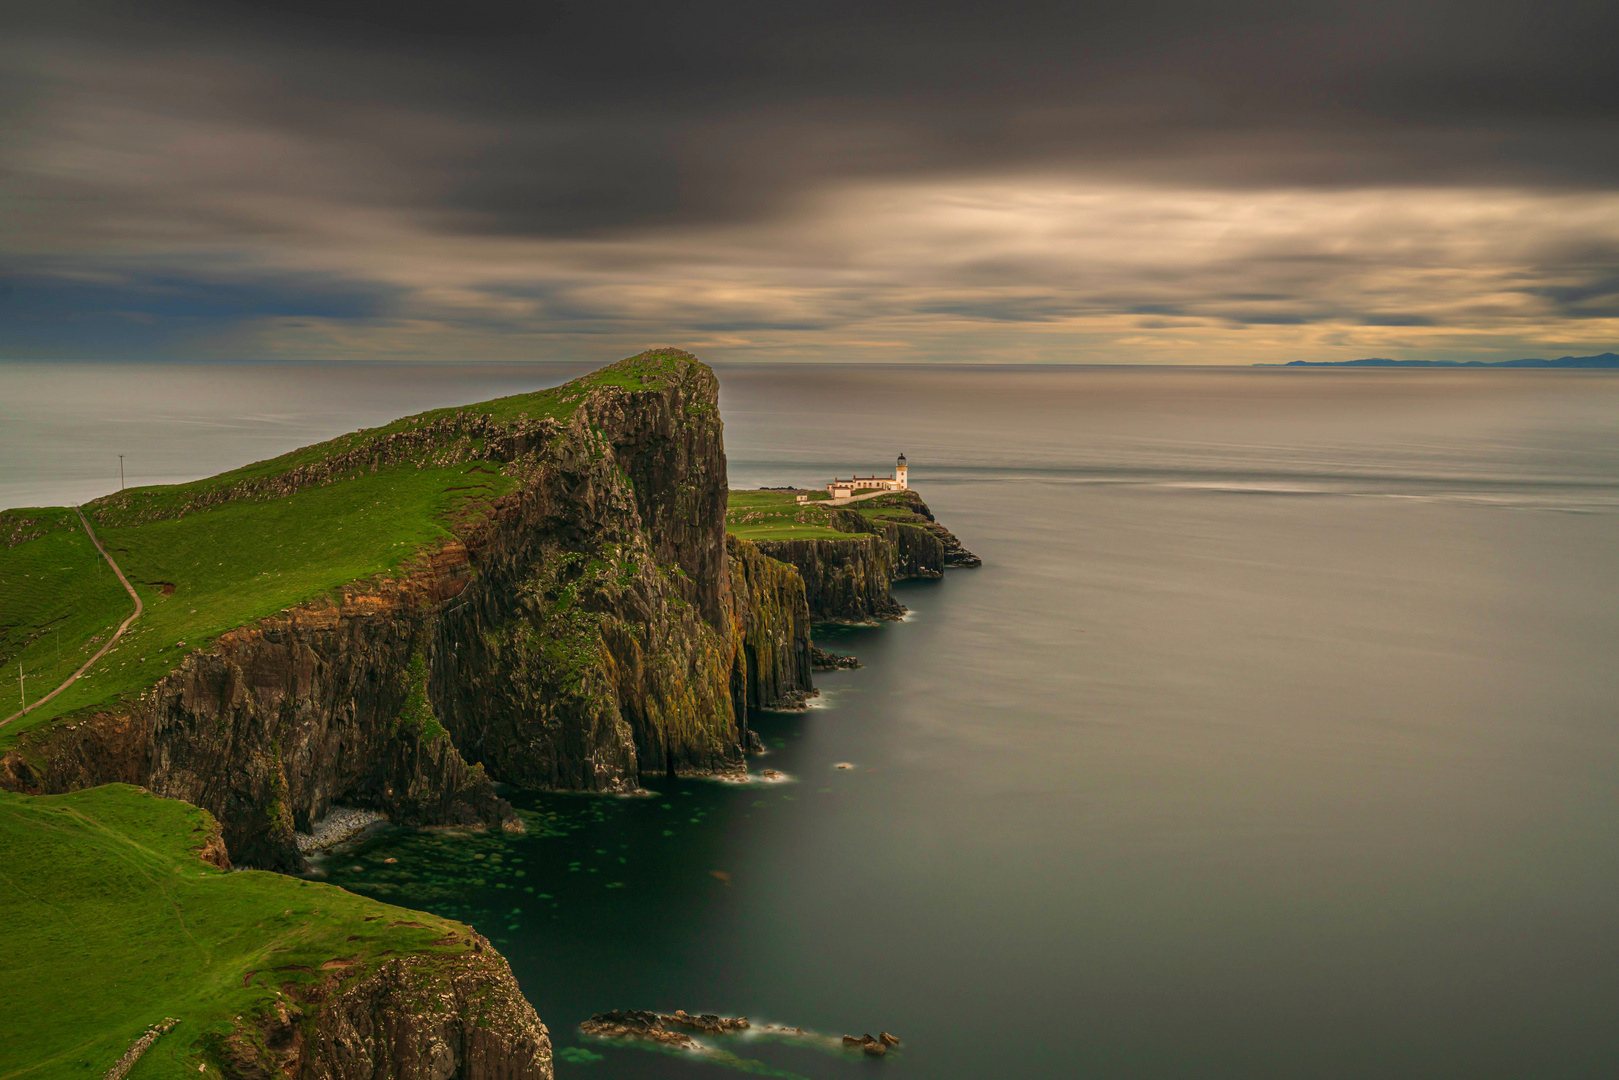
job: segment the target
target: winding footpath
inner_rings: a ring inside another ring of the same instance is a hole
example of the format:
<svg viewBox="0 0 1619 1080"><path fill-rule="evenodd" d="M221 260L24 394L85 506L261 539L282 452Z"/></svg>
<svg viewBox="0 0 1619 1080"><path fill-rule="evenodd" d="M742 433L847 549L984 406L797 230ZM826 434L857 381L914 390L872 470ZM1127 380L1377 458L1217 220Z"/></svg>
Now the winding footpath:
<svg viewBox="0 0 1619 1080"><path fill-rule="evenodd" d="M0 721L0 728L49 702L83 675L114 646L130 626L143 612L143 603L119 567L102 545L81 509L75 505L75 510L88 536L97 550L112 569L135 603L135 610L119 627L101 649L55 689L37 701Z"/></svg>

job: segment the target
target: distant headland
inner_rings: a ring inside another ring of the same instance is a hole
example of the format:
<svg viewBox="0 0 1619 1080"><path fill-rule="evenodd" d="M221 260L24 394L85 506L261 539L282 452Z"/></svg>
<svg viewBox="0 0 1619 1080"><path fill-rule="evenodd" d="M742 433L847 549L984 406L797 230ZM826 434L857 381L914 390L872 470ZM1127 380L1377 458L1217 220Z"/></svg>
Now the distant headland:
<svg viewBox="0 0 1619 1080"><path fill-rule="evenodd" d="M1556 359L1522 359L1502 362L1422 360L1397 360L1385 358L1370 358L1345 361L1308 361L1298 360L1282 364L1256 364L1252 366L1369 367L1467 368L1491 367L1496 368L1619 368L1619 354L1608 352L1598 355L1581 357L1567 356Z"/></svg>

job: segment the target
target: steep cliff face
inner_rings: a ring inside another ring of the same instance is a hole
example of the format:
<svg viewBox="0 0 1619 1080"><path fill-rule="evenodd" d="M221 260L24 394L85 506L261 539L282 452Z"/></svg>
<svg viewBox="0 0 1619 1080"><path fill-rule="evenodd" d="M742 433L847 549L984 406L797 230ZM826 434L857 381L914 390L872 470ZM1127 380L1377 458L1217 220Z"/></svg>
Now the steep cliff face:
<svg viewBox="0 0 1619 1080"><path fill-rule="evenodd" d="M801 706L813 689L809 612L803 579L794 568L764 554L754 543L734 537L727 537L736 632L742 644L739 669L744 681L744 705L755 708L792 708Z"/></svg>
<svg viewBox="0 0 1619 1080"><path fill-rule="evenodd" d="M634 790L643 776L716 772L742 768L743 723L733 703L732 678L740 643L734 638L723 523L726 476L715 378L690 357L677 378L657 389L592 397L474 546L479 577L437 623L432 657L440 716L459 746L503 781L529 786L608 790Z"/></svg>
<svg viewBox="0 0 1619 1080"><path fill-rule="evenodd" d="M204 807L221 819L233 859L279 870L302 866L292 835L338 802L374 807L405 823L515 824L489 778L534 787L629 791L646 776L740 770L748 702L781 701L808 688L806 630L785 584L758 564L741 599L733 596L724 531L726 473L715 376L689 354L663 350L622 361L577 396L569 415L497 425L471 408L409 429L356 441L335 470L319 462L237 483L240 498L272 498L294 485L341 482L345 469L375 467L415 453L432 461L495 460L517 488L457 525L457 537L392 577L364 582L224 635L132 701L25 735L0 761L0 782L18 791L57 792L119 778ZM160 500L117 505L126 520L161 511ZM206 490L192 500L205 508L219 498Z"/></svg>
<svg viewBox="0 0 1619 1080"><path fill-rule="evenodd" d="M906 609L892 598L890 585L894 577L894 547L874 532L853 534L849 539L797 539L756 541L756 545L763 554L794 567L802 577L809 614L814 620L862 622L900 617Z"/></svg>
<svg viewBox="0 0 1619 1080"><path fill-rule="evenodd" d="M904 523L885 518L870 518L849 510L837 510L832 515L833 526L843 531L867 533L882 537L890 545L894 580L913 578L942 578L945 565L945 550L940 538L921 525Z"/></svg>
<svg viewBox="0 0 1619 1080"><path fill-rule="evenodd" d="M407 723L405 707L413 692L411 656L422 648L424 624L437 608L464 588L469 575L465 550L454 545L423 560L414 575L401 581L388 580L222 635L212 649L187 656L180 667L123 710L105 712L65 733L59 728L28 740L4 760L10 786L30 791L60 792L117 779L142 784L157 793L207 809L222 822L227 848L239 863L289 871L303 868L292 834L322 817L334 801L349 800L373 807L406 824L481 823L517 827L517 820L480 769L468 767L440 726L421 716Z"/></svg>
<svg viewBox="0 0 1619 1080"><path fill-rule="evenodd" d="M906 515L894 514L889 519L897 523L909 523L932 534L939 542L939 567L977 567L982 565L981 560L965 548L951 531L938 522L932 511L916 491L907 491L894 496L896 502L902 502ZM916 576L934 576L927 573Z"/></svg>
<svg viewBox="0 0 1619 1080"><path fill-rule="evenodd" d="M457 955L417 955L391 959L369 974L345 983L336 976L314 986L288 987L280 999L240 1022L232 1033L213 1042L210 1055L230 1080L270 1080L281 1076L306 1080L448 1080L552 1080L552 1050L546 1028L521 993L506 961L480 936L473 933L471 951Z"/></svg>
<svg viewBox="0 0 1619 1080"><path fill-rule="evenodd" d="M892 598L890 583L907 578L941 578L948 566L980 566L979 560L961 546L957 538L935 520L933 514L915 491L900 491L861 503L861 511L848 507L800 507L798 515L817 514L814 522L851 535L849 540L815 537L755 541L762 552L794 567L802 575L811 616L814 620L861 622L899 617L906 609ZM761 515L756 512L739 511L738 523L756 522Z"/></svg>

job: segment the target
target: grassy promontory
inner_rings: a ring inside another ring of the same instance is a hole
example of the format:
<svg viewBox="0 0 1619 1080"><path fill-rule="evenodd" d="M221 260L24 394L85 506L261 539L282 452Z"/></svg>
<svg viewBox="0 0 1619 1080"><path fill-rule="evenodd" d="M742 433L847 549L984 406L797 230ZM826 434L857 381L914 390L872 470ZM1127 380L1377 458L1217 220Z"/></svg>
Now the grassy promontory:
<svg viewBox="0 0 1619 1080"><path fill-rule="evenodd" d="M774 490L730 490L726 520L727 532L742 539L761 541L801 539L848 539L855 530L845 522L841 528L837 520L839 514L856 514L870 521L884 520L911 524L917 520L916 510L921 498L911 491L894 492L838 507L831 506L825 493L778 489ZM800 504L796 497L802 494L809 495L810 501Z"/></svg>
<svg viewBox="0 0 1619 1080"><path fill-rule="evenodd" d="M227 631L330 592L346 583L397 572L474 523L519 482L520 463L497 464L483 457L492 441L517 439L539 448L572 418L582 401L603 388L653 389L672 376L682 354L652 352L634 357L557 387L465 406L432 410L191 483L129 489L96 500L83 507L102 541L143 599L146 611L112 652L57 698L0 729L0 749L31 728L136 694L172 670L180 657L205 646ZM93 548L70 507L0 511L0 674L0 719L53 689L91 655L132 609L130 600Z"/></svg>
<svg viewBox="0 0 1619 1080"><path fill-rule="evenodd" d="M0 1078L101 1077L148 1028L171 1017L181 1022L149 1049L130 1075L134 1078L217 1076L227 1037L242 1032L279 1002L293 1002L323 983L326 995L366 977L391 955L454 957L474 950L475 938L464 925L369 900L331 886L260 871L226 872L199 856L211 847L218 852L216 824L207 812L126 785L109 785L65 795L28 797L0 791L0 888L5 918L0 920L0 979L6 1007L0 1010Z"/></svg>

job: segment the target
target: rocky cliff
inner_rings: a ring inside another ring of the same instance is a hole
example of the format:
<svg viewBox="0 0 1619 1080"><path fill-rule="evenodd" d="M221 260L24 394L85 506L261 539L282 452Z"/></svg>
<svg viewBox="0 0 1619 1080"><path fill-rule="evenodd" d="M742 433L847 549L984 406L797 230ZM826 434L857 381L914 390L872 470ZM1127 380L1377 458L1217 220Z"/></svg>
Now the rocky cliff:
<svg viewBox="0 0 1619 1080"><path fill-rule="evenodd" d="M813 690L809 611L803 578L793 567L766 555L753 543L728 535L727 540L737 636L743 645L739 669L744 677L743 705L755 708L793 708L801 706Z"/></svg>
<svg viewBox="0 0 1619 1080"><path fill-rule="evenodd" d="M937 521L932 511L915 491L904 492L910 517L902 519L897 517L893 520L906 520L930 532L940 541L942 566L967 568L982 566L980 558L965 548L951 531Z"/></svg>
<svg viewBox="0 0 1619 1080"><path fill-rule="evenodd" d="M344 444L337 468L322 460L230 485L234 498L282 498L301 485L339 483L351 471L410 461L494 460L518 484L482 512L457 519L455 536L388 577L365 581L224 635L132 700L26 734L0 761L0 783L15 790L50 793L121 779L205 807L221 819L232 858L249 865L291 870L302 866L292 835L338 802L373 807L407 823L516 824L490 779L534 787L632 791L647 776L741 770L747 706L786 702L809 689L806 613L791 583L756 552L738 548L743 587L734 593L724 530L726 468L713 372L688 354L665 350L623 360L579 391L568 416L496 423L475 405L406 429ZM210 488L179 507L128 496L101 509L127 525L159 513L201 513L221 498Z"/></svg>
<svg viewBox="0 0 1619 1080"><path fill-rule="evenodd" d="M207 1044L210 1056L230 1080L271 1080L287 1076L303 1080L448 1080L551 1080L554 1071L549 1033L521 993L506 961L479 935L470 931L471 950L458 954L422 954L391 958L369 973L345 982L341 971L315 985L288 985L278 999L239 1021L232 1032Z"/></svg>
<svg viewBox="0 0 1619 1080"><path fill-rule="evenodd" d="M303 868L293 837L339 800L373 807L406 824L519 825L480 767L468 766L426 704L425 627L443 603L463 590L470 575L465 549L454 544L421 561L410 578L376 582L225 634L209 650L194 653L134 702L31 735L5 757L1 775L13 790L60 792L121 779L207 809L223 823L226 846L239 863L286 871Z"/></svg>
<svg viewBox="0 0 1619 1080"><path fill-rule="evenodd" d="M849 510L833 510L832 526L842 531L868 533L882 537L890 547L893 580L913 578L942 578L945 566L944 545L938 536L921 525L906 523L887 518L871 518Z"/></svg>
<svg viewBox="0 0 1619 1080"><path fill-rule="evenodd" d="M802 577L811 617L818 621L865 622L899 617L906 609L894 600L890 587L892 581L910 578L941 578L946 567L982 565L933 515L916 491L895 492L859 505L880 513L868 514L846 507L827 507L824 522L833 529L851 534L851 539L817 538L757 540L761 552L794 567Z"/></svg>
<svg viewBox="0 0 1619 1080"><path fill-rule="evenodd" d="M898 619L906 610L893 599L890 586L895 577L895 554L893 546L874 532L853 534L847 539L813 538L756 541L761 553L794 567L802 578L809 614L816 621L867 622L880 619Z"/></svg>

